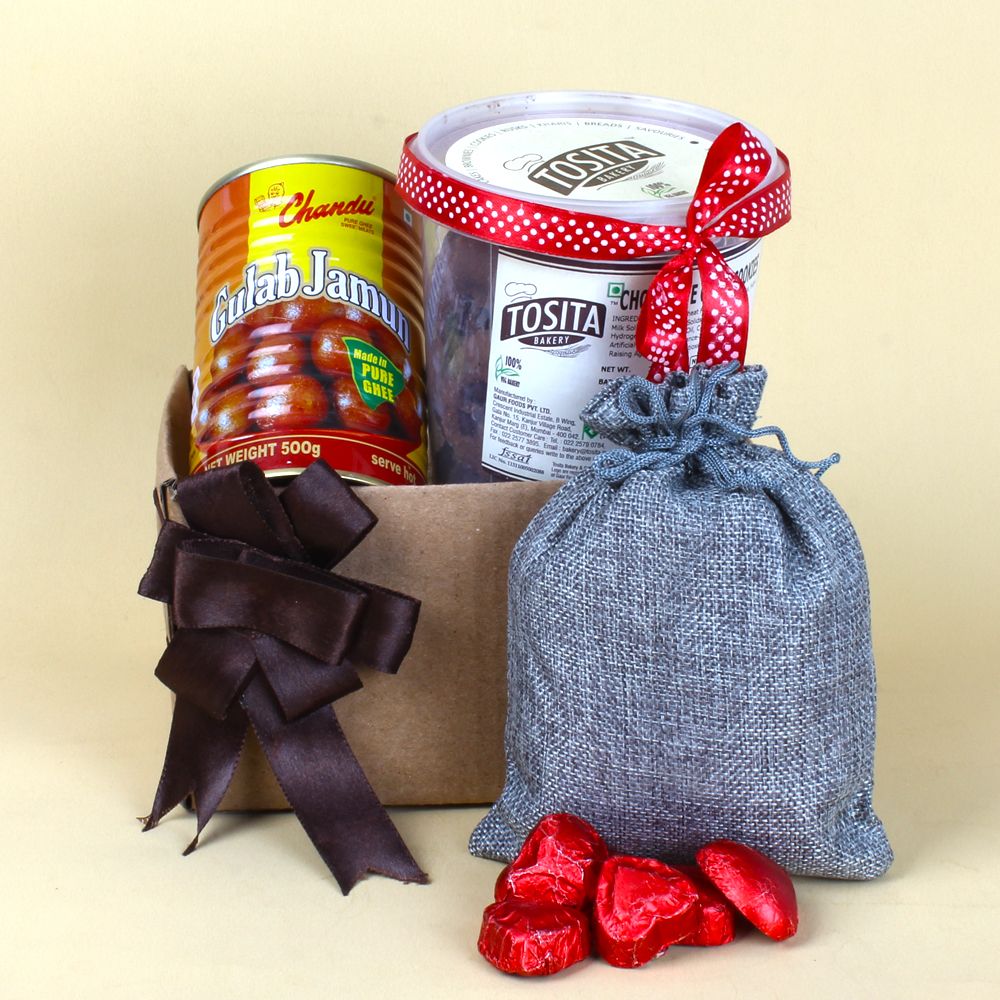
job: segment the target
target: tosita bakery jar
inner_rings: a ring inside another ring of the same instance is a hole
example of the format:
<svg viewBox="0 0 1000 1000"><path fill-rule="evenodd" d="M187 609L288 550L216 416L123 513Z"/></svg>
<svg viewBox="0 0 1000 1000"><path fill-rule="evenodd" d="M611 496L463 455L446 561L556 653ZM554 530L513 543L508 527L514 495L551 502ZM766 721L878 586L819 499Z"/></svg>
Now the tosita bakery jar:
<svg viewBox="0 0 1000 1000"><path fill-rule="evenodd" d="M437 115L405 143L396 186L403 198L423 219L428 408L432 482L564 479L584 469L605 446L578 415L603 383L634 373L660 380L670 369L744 359L751 301L757 281L761 237L789 219L788 162L764 134L718 111L658 98L589 91L513 95L468 104Z"/></svg>

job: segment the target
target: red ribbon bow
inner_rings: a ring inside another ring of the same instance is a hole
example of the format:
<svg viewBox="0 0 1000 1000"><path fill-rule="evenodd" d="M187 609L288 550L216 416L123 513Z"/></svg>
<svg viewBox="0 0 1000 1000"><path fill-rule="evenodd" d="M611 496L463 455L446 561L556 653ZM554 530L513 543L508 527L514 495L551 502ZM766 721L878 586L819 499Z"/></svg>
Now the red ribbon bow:
<svg viewBox="0 0 1000 1000"><path fill-rule="evenodd" d="M687 326L695 268L700 279L702 315L697 362L709 366L734 360L744 363L749 325L749 302L745 285L713 241L713 237L761 237L790 219L790 187L787 160L779 153L786 167L781 179L753 196L753 204L740 206L768 174L773 160L763 145L743 124L737 122L723 130L711 146L688 214L686 228L676 236L673 245L678 251L655 276L646 297L636 329L636 350L653 362L648 378L659 383L667 370L688 370Z"/></svg>
<svg viewBox="0 0 1000 1000"><path fill-rule="evenodd" d="M178 502L190 526L164 521L151 564L139 586L139 594L169 604L173 633L155 675L177 695L162 775L144 829L152 829L178 802L193 796L197 817L197 834L185 853L195 850L201 832L220 804L235 771L251 724L290 806L345 893L369 870L403 881L426 881L368 782L328 704L362 686L355 668L362 665L394 674L410 646L420 603L408 596L328 572L374 525L377 519L330 468L318 460L278 496L252 462L211 471L182 481L177 487Z"/></svg>

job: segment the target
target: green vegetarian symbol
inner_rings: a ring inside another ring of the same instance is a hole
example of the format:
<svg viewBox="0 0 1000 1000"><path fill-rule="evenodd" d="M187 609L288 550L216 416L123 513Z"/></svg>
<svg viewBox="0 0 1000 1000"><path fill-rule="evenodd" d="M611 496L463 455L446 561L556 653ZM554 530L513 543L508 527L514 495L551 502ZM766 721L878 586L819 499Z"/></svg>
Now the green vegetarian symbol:
<svg viewBox="0 0 1000 1000"><path fill-rule="evenodd" d="M495 378L498 379L505 376L508 377L520 375L520 371L516 369L506 366L504 362L504 358L501 355L497 360L495 367Z"/></svg>
<svg viewBox="0 0 1000 1000"><path fill-rule="evenodd" d="M406 384L403 373L391 362L387 356L366 341L350 337L344 337L343 341L348 351L354 381L361 397L368 407L373 410L385 402L393 403Z"/></svg>
<svg viewBox="0 0 1000 1000"><path fill-rule="evenodd" d="M598 432L594 430L587 424L583 422L582 429L582 434L587 437L592 439L597 436Z"/></svg>

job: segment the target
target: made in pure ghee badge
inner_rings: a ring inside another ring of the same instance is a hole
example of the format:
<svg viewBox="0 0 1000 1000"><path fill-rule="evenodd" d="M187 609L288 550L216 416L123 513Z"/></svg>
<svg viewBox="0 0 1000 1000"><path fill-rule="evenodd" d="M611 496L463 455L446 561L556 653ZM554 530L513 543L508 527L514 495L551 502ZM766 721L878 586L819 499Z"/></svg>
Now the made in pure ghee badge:
<svg viewBox="0 0 1000 1000"><path fill-rule="evenodd" d="M349 480L362 483L425 484L427 455L424 415L424 350L420 231L395 189L392 175L366 163L331 157L296 157L260 162L228 174L208 191L199 210L199 252L190 470L194 473L251 459L271 476L296 474L320 457Z"/></svg>

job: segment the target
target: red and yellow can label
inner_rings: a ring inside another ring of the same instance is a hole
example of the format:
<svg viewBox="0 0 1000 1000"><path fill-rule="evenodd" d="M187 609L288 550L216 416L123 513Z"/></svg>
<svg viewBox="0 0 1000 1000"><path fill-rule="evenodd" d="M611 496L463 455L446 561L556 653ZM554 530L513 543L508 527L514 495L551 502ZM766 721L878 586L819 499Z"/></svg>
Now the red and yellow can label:
<svg viewBox="0 0 1000 1000"><path fill-rule="evenodd" d="M326 162L297 162L253 168L218 188L207 201L201 213L191 458L192 473L251 459L269 474L295 473L319 457L348 477L367 482L418 484L426 482L426 432L424 424L423 331L419 230L389 180L360 166Z"/></svg>

